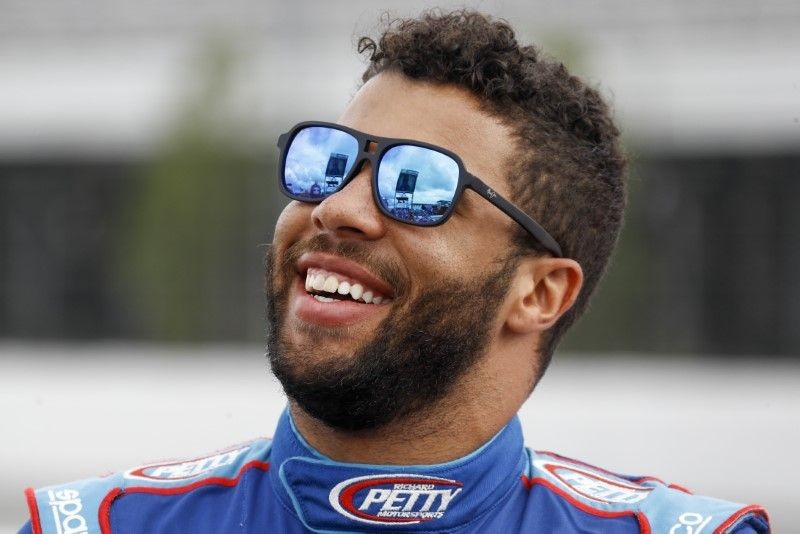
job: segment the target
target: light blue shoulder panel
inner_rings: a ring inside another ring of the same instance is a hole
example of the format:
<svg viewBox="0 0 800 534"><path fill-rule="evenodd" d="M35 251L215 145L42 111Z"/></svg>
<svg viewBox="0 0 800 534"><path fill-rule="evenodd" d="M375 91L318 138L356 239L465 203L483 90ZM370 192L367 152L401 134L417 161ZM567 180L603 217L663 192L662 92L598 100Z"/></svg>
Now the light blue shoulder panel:
<svg viewBox="0 0 800 534"><path fill-rule="evenodd" d="M101 534L111 503L116 496L128 489L146 487L168 490L207 483L211 479L236 479L241 471L254 463L268 463L271 440L259 439L198 458L156 463L130 469L124 472L33 490L26 490L31 511L34 534ZM37 529L37 518L41 530Z"/></svg>
<svg viewBox="0 0 800 534"><path fill-rule="evenodd" d="M660 480L648 477L633 480L574 460L550 453L531 451L531 480L545 483L567 499L603 512L630 512L646 519L652 533L688 534L727 533L751 515L767 516L762 507L755 505L748 506L708 497L694 495L676 485L669 486Z"/></svg>

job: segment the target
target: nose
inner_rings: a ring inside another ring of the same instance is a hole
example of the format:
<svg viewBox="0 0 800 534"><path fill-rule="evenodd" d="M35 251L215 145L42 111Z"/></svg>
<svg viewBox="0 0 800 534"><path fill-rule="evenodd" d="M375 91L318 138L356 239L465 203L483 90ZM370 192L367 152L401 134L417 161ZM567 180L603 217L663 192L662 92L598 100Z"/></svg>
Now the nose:
<svg viewBox="0 0 800 534"><path fill-rule="evenodd" d="M329 233L338 238L353 238L365 240L373 240L378 239L386 233L386 219L380 212L376 206L372 196L371 173L371 163L366 161L358 173L344 187L315 206L311 214L314 225L318 230Z"/></svg>

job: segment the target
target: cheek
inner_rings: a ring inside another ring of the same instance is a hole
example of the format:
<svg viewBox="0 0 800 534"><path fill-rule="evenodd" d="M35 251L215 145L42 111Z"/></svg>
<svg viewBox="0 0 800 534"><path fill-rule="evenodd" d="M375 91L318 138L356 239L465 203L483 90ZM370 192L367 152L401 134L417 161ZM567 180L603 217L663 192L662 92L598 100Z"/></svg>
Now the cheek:
<svg viewBox="0 0 800 534"><path fill-rule="evenodd" d="M507 255L510 245L506 227L486 218L484 224L476 225L450 224L459 222L450 220L437 229L448 231L428 238L418 247L419 262L429 266L433 270L432 275L437 278L446 278L458 280L470 279L482 273L496 268L495 261Z"/></svg>
<svg viewBox="0 0 800 534"><path fill-rule="evenodd" d="M474 270L486 254L486 248L481 254L481 249L475 246L476 242L460 232L449 232L445 235L436 231L445 229L442 227L431 229L421 229L424 233L420 233L413 250L407 251L406 256L408 262L413 262L419 271L424 272L434 279L460 279Z"/></svg>
<svg viewBox="0 0 800 534"><path fill-rule="evenodd" d="M311 224L311 218L310 216L311 206L297 201L292 201L284 208L276 222L273 241L274 245L279 248L284 248L290 243L296 241Z"/></svg>

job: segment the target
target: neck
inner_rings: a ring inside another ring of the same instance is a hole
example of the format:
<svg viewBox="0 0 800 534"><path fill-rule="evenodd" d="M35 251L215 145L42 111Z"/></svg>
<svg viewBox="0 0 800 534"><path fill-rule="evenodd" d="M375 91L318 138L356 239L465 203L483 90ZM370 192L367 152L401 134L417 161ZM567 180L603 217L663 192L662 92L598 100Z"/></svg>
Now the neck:
<svg viewBox="0 0 800 534"><path fill-rule="evenodd" d="M296 427L309 444L322 454L336 461L352 463L410 465L423 465L447 462L466 455L480 447L502 429L514 415L524 399L524 395L519 399L493 377L486 376L487 368L463 380L452 389L456 393L445 398L424 412L415 413L378 429L354 432L340 430L331 427L310 415L295 403L290 401L290 408ZM486 384L494 384L495 388L487 388Z"/></svg>

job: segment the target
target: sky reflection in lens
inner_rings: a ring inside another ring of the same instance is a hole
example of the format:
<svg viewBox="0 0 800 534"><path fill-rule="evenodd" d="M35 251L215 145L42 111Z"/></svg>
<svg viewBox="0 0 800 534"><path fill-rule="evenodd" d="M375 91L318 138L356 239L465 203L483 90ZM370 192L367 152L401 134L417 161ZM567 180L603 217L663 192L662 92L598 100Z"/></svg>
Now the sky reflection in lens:
<svg viewBox="0 0 800 534"><path fill-rule="evenodd" d="M444 154L427 148L410 145L401 145L390 148L384 155L381 161L378 174L379 196L385 208L398 217L419 223L434 223L442 217L452 201L457 188L459 171L457 163L450 157ZM413 194L395 192L402 171L412 171L417 173L416 184Z"/></svg>
<svg viewBox="0 0 800 534"><path fill-rule="evenodd" d="M337 167L337 164L329 165L333 154L335 159L347 158L343 174L340 170L336 174L347 175L353 166L358 150L358 142L353 136L343 131L327 127L308 127L298 132L292 141L286 156L284 179L286 187L295 194L310 197L321 197L341 183L342 177L326 177L326 170Z"/></svg>

